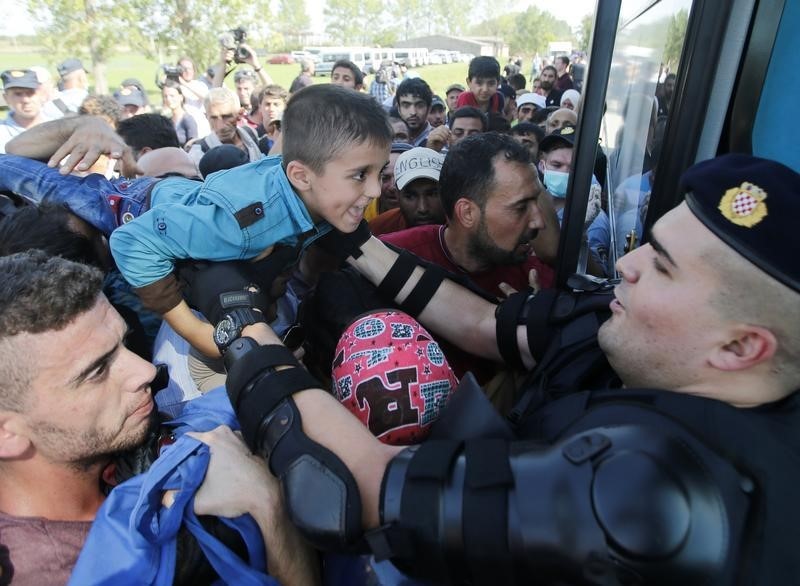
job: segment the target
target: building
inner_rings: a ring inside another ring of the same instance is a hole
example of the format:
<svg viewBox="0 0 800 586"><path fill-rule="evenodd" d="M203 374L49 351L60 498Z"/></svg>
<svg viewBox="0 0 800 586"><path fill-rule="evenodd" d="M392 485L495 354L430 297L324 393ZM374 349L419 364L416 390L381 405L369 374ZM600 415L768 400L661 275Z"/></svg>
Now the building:
<svg viewBox="0 0 800 586"><path fill-rule="evenodd" d="M487 37L456 37L445 35L430 35L396 42L394 46L400 48L424 47L430 50L437 50L456 51L477 56L493 56L504 63L509 57L509 46L502 39Z"/></svg>

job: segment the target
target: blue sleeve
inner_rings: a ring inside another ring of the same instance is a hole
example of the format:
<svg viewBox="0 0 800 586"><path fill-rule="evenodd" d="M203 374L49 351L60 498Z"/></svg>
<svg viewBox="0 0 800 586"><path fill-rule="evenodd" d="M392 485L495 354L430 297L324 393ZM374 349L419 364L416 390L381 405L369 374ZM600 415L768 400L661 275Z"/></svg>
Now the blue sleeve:
<svg viewBox="0 0 800 586"><path fill-rule="evenodd" d="M48 167L45 163L28 158L12 155L0 155L0 190L10 191L39 203L46 202L66 204L71 211L107 235L113 231L116 225L115 218L106 198L107 194L116 192L111 182L101 175L93 174L83 178L72 175L61 175L57 169Z"/></svg>
<svg viewBox="0 0 800 586"><path fill-rule="evenodd" d="M610 223L607 215L602 209L595 219L589 227L587 231L588 246L593 257L603 268L608 275L609 271L608 265L610 242Z"/></svg>
<svg viewBox="0 0 800 586"><path fill-rule="evenodd" d="M246 258L248 248L244 233L232 215L216 205L186 205L178 203L169 203L156 206L137 218L115 230L110 239L111 251L121 273L134 288L149 285L170 274L177 260L186 259L209 260L234 260Z"/></svg>

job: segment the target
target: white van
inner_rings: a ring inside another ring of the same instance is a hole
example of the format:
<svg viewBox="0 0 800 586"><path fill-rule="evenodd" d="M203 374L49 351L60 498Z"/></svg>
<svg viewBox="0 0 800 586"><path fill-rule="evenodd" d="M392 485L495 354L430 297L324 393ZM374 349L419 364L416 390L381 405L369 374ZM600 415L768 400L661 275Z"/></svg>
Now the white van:
<svg viewBox="0 0 800 586"><path fill-rule="evenodd" d="M371 57L372 49L361 47L323 47L320 53L320 61L315 68L316 75L330 75L334 64L340 60L348 60L354 63L363 72L367 72L368 62Z"/></svg>

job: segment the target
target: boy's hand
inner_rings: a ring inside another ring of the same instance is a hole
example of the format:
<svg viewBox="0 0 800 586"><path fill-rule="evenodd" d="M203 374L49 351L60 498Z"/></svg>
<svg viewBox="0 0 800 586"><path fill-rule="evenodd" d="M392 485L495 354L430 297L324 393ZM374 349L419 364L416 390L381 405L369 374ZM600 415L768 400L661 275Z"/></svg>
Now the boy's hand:
<svg viewBox="0 0 800 586"><path fill-rule="evenodd" d="M341 261L343 261L350 257L357 258L362 254L360 248L371 236L368 224L363 218L354 232L348 233L341 232L333 228L326 234L315 241L318 246Z"/></svg>

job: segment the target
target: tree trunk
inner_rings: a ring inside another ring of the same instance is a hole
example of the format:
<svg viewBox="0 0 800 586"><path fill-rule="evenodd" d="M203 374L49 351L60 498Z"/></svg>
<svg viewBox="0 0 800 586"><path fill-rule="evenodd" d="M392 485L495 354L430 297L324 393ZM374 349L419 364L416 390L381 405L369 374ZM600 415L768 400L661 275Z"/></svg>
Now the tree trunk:
<svg viewBox="0 0 800 586"><path fill-rule="evenodd" d="M96 94L108 94L108 83L106 77L106 66L105 59L101 51L99 40L95 35L89 35L89 49L92 62L93 75L94 79L94 90ZM89 24L91 29L96 20L96 12L94 0L84 0L84 6L86 17L86 23Z"/></svg>

